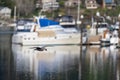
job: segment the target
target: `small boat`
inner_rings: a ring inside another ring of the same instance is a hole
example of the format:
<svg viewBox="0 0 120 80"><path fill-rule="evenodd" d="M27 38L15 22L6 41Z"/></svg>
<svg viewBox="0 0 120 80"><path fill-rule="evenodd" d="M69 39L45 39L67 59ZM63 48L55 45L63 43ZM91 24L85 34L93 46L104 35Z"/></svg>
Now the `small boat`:
<svg viewBox="0 0 120 80"><path fill-rule="evenodd" d="M97 24L97 28L98 34L100 34L104 32L104 31L108 29L108 23L106 22L102 22Z"/></svg>
<svg viewBox="0 0 120 80"><path fill-rule="evenodd" d="M61 26L65 28L70 27L75 27L76 23L74 18L72 17L74 16L66 15L62 15L64 16L57 17L55 20L59 22Z"/></svg>
<svg viewBox="0 0 120 80"><path fill-rule="evenodd" d="M108 30L105 30L102 35L101 34L100 41L101 45L109 45L110 43L110 37L111 35Z"/></svg>
<svg viewBox="0 0 120 80"><path fill-rule="evenodd" d="M119 39L117 30L115 30L111 33L110 34L109 30L108 30L104 31L104 32L100 40L101 45L117 45L119 43Z"/></svg>
<svg viewBox="0 0 120 80"><path fill-rule="evenodd" d="M114 45L118 45L119 43L118 31L116 30L114 30L111 37L110 42L110 43Z"/></svg>
<svg viewBox="0 0 120 80"><path fill-rule="evenodd" d="M106 30L101 34L93 36L90 36L88 39L88 43L94 45L108 46L113 45L118 45L119 43L119 39L117 30L115 30L111 32L108 30Z"/></svg>
<svg viewBox="0 0 120 80"><path fill-rule="evenodd" d="M27 45L43 45L41 46L46 45L76 45L81 44L81 37L80 39L81 35L80 32L76 30L74 30L70 32L70 30L68 31L67 32L65 27L64 29L63 27L59 25L59 23L52 20L46 19L48 18L42 18L38 17L36 18L37 22L30 22L30 23L28 22L25 24L21 26L17 26L16 28L17 32L16 34L13 34L12 39L12 43L16 44ZM82 42L83 43L87 42L85 41L87 38L85 40L85 37Z"/></svg>

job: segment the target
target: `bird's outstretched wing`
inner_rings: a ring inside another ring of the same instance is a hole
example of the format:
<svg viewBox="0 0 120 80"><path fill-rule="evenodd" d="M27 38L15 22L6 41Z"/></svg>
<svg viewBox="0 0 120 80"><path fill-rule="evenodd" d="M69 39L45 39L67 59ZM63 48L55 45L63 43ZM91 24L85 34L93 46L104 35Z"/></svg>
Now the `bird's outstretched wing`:
<svg viewBox="0 0 120 80"><path fill-rule="evenodd" d="M47 48L46 50L45 46L40 47L42 46L35 46L37 47L32 47L30 48L36 50L40 51L44 51L45 50L46 52Z"/></svg>

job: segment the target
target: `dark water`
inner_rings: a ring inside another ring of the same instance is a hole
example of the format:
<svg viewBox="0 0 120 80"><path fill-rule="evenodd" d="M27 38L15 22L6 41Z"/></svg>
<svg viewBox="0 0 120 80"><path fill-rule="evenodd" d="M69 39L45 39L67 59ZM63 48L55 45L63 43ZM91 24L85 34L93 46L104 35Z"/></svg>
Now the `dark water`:
<svg viewBox="0 0 120 80"><path fill-rule="evenodd" d="M82 47L74 45L70 46L57 46L49 47L51 46L46 47L47 49L47 51L38 51L34 50L32 46L25 46L15 45L11 44L10 35L8 34L0 34L0 80L120 80L120 53L119 49L115 49L114 46L107 47L93 46L82 46Z"/></svg>
<svg viewBox="0 0 120 80"><path fill-rule="evenodd" d="M11 46L11 42L10 37L11 39L11 35L7 34L5 34L1 33L0 36L0 80L15 80L13 76L15 73L14 58L13 53L12 55L12 51L11 48L12 50Z"/></svg>

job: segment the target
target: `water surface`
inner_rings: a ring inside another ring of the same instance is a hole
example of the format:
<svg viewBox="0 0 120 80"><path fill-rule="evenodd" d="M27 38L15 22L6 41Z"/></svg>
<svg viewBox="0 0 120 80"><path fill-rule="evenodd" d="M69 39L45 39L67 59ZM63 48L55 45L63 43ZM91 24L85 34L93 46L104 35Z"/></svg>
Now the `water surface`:
<svg viewBox="0 0 120 80"><path fill-rule="evenodd" d="M66 46L68 45L60 46L48 46L46 47L47 51L38 51L33 48L33 46L23 46L19 45L11 44L11 41L9 39L9 35L5 34L7 35L0 35L0 80L120 80L120 50L115 48L114 46L107 47L93 46L84 46L72 45Z"/></svg>

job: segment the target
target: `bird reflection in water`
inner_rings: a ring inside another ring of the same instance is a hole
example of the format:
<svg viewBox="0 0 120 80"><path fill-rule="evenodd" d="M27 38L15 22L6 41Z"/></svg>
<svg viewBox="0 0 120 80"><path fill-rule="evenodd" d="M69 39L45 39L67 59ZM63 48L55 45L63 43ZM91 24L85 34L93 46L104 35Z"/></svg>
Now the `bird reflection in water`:
<svg viewBox="0 0 120 80"><path fill-rule="evenodd" d="M34 50L41 51L46 51L48 50L44 47L34 47Z"/></svg>

